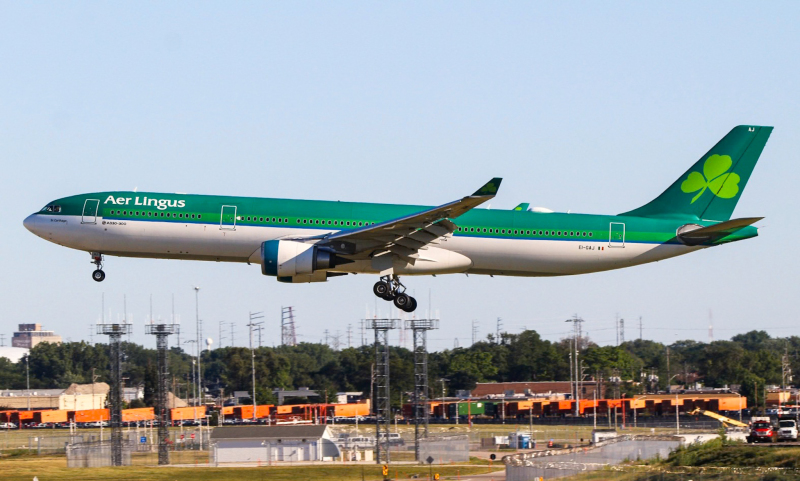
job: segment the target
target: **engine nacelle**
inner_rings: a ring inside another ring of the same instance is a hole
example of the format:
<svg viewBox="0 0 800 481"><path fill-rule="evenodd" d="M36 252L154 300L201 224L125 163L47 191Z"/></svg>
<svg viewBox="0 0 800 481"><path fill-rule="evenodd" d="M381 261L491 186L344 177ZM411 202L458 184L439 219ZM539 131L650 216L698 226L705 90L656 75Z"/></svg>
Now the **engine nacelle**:
<svg viewBox="0 0 800 481"><path fill-rule="evenodd" d="M332 268L339 264L351 262L347 259L343 259L326 250L322 249L315 245L296 241L276 240L264 241L261 246L262 274L272 276L291 278L297 276L310 275L316 272Z"/></svg>

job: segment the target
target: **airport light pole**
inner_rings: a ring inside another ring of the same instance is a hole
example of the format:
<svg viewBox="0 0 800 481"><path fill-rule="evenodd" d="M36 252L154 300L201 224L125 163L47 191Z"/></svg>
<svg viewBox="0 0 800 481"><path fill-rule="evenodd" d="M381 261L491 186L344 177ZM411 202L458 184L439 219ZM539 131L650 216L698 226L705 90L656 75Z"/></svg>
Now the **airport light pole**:
<svg viewBox="0 0 800 481"><path fill-rule="evenodd" d="M442 415L444 420L447 420L447 416L445 398L445 383L449 381L449 379L444 378L440 378L439 380L442 384Z"/></svg>
<svg viewBox="0 0 800 481"><path fill-rule="evenodd" d="M198 407L202 402L202 374L201 365L202 343L202 333L201 322L199 318L199 293L200 287L196 286L194 288L196 296L196 324L197 336L196 338L198 354L197 359L197 369L198 391Z"/></svg>
<svg viewBox="0 0 800 481"><path fill-rule="evenodd" d="M253 421L255 421L257 417L256 412L257 407L256 398L256 388L255 365L255 357L253 345L253 327L262 323L255 323L254 320L264 317L262 312L257 312L255 313L249 312L249 321L248 325L249 329L249 339L251 354L252 377L253 407Z"/></svg>

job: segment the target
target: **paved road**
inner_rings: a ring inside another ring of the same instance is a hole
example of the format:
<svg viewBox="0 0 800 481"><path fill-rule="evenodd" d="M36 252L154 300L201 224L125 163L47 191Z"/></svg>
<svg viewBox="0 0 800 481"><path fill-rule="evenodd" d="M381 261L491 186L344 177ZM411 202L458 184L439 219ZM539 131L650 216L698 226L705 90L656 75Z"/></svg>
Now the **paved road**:
<svg viewBox="0 0 800 481"><path fill-rule="evenodd" d="M484 474L469 475L461 476L460 479L462 481L505 481L505 470Z"/></svg>

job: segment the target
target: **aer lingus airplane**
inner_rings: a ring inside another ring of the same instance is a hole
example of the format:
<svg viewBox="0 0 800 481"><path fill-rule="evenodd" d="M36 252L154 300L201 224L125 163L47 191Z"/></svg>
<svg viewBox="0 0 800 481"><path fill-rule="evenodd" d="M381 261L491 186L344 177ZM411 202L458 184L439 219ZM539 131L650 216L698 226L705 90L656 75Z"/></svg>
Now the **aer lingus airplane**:
<svg viewBox="0 0 800 481"><path fill-rule="evenodd" d="M475 208L496 195L502 179L494 178L473 194L437 207L426 206L114 191L76 195L55 200L24 220L24 226L36 235L60 245L89 252L96 267L92 278L98 282L104 279L103 255L251 263L261 265L262 273L283 282L321 282L353 272L380 275L373 293L410 313L418 303L406 294L398 276L463 273L514 276L553 276L579 274L616 269L665 259L713 246L757 236L757 229L751 225L762 218L729 219L771 132L773 127L737 126L657 198L643 206L618 215L596 215L555 213L523 204L512 210Z"/></svg>

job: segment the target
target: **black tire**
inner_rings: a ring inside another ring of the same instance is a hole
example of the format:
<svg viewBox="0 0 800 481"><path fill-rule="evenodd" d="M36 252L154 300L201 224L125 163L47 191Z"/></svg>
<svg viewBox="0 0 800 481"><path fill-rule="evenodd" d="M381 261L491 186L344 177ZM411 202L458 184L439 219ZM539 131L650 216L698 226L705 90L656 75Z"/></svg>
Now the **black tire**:
<svg viewBox="0 0 800 481"><path fill-rule="evenodd" d="M415 298L411 297L409 297L410 301L408 306L402 310L409 313L414 312L417 307L417 302Z"/></svg>
<svg viewBox="0 0 800 481"><path fill-rule="evenodd" d="M394 304L397 308L402 310L406 310L411 303L411 297L403 293L397 295L394 299Z"/></svg>
<svg viewBox="0 0 800 481"><path fill-rule="evenodd" d="M94 281L98 282L102 282L105 278L105 273L101 269L97 269L92 273L92 277Z"/></svg>
<svg viewBox="0 0 800 481"><path fill-rule="evenodd" d="M385 299L390 292L390 287L387 282L382 281L378 281L380 282L375 283L373 287L373 291L376 296L380 297Z"/></svg>

